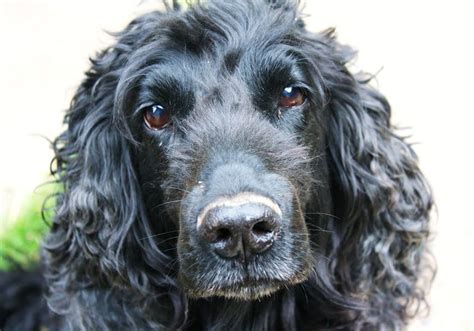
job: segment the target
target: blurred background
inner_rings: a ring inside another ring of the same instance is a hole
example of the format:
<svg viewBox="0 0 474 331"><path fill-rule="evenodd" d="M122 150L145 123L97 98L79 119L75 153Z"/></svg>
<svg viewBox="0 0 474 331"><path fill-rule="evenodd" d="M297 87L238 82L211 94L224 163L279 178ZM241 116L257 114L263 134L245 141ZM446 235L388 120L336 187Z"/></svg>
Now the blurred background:
<svg viewBox="0 0 474 331"><path fill-rule="evenodd" d="M399 133L409 136L419 156L421 167L432 185L437 205L433 220L434 239L431 246L440 268L430 296L431 310L430 318L418 320L409 330L474 330L474 257L474 213L471 209L474 184L474 107L471 99L474 95L474 0L410 0L392 1L370 0L307 0L304 6L308 28L315 31L336 26L340 41L353 46L360 53L355 68L378 74L374 83L387 97L393 106L393 123L404 129ZM111 43L112 39L105 31L118 31L136 15L162 6L160 1L127 0L75 1L53 0L0 0L0 244L14 222L25 218L25 209L34 217L39 218L37 204L46 196L37 187L48 180L49 165L53 155L48 142L61 132L63 114L88 65L88 57ZM34 227L31 221L27 220L26 227ZM28 240L16 245L29 245Z"/></svg>

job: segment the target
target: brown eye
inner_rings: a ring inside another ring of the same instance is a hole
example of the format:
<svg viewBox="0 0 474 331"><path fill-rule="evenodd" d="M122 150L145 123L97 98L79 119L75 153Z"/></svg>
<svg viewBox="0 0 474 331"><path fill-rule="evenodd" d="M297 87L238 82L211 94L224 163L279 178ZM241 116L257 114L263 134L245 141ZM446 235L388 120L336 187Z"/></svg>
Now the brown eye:
<svg viewBox="0 0 474 331"><path fill-rule="evenodd" d="M279 107L288 108L298 106L304 103L305 99L305 96L301 88L300 88L293 86L289 86L285 88L284 88L280 96L279 102L278 105Z"/></svg>
<svg viewBox="0 0 474 331"><path fill-rule="evenodd" d="M146 125L151 129L157 130L163 128L170 123L170 117L168 112L162 105L154 104L156 105L149 106L144 109L144 120Z"/></svg>

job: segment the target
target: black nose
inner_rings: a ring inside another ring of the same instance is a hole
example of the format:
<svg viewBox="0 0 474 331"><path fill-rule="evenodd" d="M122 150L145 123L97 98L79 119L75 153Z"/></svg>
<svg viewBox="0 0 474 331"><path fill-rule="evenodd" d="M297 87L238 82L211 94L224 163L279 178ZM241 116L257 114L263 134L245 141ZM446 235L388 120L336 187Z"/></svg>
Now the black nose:
<svg viewBox="0 0 474 331"><path fill-rule="evenodd" d="M198 220L198 230L200 235L207 244L219 255L226 258L238 258L246 261L250 256L261 253L269 249L277 238L281 227L281 218L279 214L279 209L276 210L270 206L261 203L227 204L223 203L206 211L202 218Z"/></svg>

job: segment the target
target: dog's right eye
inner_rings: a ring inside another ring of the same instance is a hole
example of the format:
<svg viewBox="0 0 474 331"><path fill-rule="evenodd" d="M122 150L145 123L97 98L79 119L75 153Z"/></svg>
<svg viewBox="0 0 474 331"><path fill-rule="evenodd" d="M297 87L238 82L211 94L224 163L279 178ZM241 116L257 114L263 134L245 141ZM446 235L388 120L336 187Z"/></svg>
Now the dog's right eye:
<svg viewBox="0 0 474 331"><path fill-rule="evenodd" d="M145 107L143 110L144 121L148 128L155 130L161 129L167 126L170 122L170 117L168 111L162 106L158 104L155 104L150 106Z"/></svg>

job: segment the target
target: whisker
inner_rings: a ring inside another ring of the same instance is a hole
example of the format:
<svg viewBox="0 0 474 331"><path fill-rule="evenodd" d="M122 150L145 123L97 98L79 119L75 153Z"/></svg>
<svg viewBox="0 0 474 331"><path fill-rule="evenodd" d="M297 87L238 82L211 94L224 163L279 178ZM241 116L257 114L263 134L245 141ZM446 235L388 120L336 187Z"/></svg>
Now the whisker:
<svg viewBox="0 0 474 331"><path fill-rule="evenodd" d="M315 215L326 216L336 219L336 220L340 220L340 217L337 216L332 214L327 213L315 212L306 212L303 214L308 215Z"/></svg>
<svg viewBox="0 0 474 331"><path fill-rule="evenodd" d="M178 236L174 236L169 238L168 238L162 241L158 241L160 242L157 244L161 244L165 243L169 241L178 239Z"/></svg>
<svg viewBox="0 0 474 331"><path fill-rule="evenodd" d="M322 232L329 233L333 233L335 232L327 229L325 229L317 225L310 223L306 223L306 225L308 228L308 230Z"/></svg>
<svg viewBox="0 0 474 331"><path fill-rule="evenodd" d="M164 202L157 205L151 208L154 209L164 206L165 205L166 205L174 203L178 203L182 202L182 199L177 199L179 200L173 200Z"/></svg>
<svg viewBox="0 0 474 331"><path fill-rule="evenodd" d="M143 237L139 239L140 241L152 238L158 237L172 233L175 233L180 231L178 230L172 230L170 231L164 232Z"/></svg>
<svg viewBox="0 0 474 331"><path fill-rule="evenodd" d="M167 189L169 189L183 192L187 193L191 193L191 191L184 189L176 187L167 187Z"/></svg>

